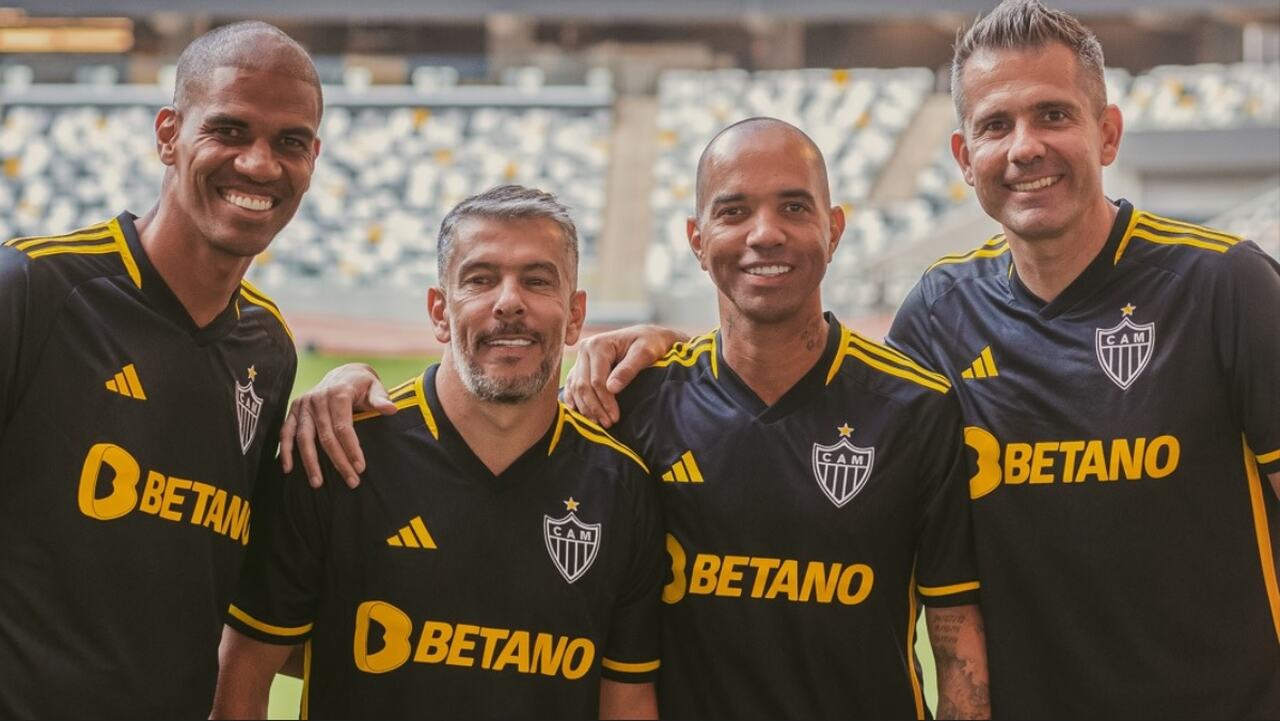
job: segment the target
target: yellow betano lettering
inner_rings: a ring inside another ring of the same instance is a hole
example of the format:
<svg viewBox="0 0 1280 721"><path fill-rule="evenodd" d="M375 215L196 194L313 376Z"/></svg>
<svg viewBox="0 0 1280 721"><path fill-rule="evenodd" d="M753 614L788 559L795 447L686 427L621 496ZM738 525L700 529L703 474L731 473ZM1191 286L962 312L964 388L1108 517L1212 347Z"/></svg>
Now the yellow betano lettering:
<svg viewBox="0 0 1280 721"><path fill-rule="evenodd" d="M431 664L443 662L449 653L449 642L453 633L453 628L451 624L434 621L428 621L423 624L414 658L414 662Z"/></svg>
<svg viewBox="0 0 1280 721"><path fill-rule="evenodd" d="M1085 445L1084 453L1076 481L1082 482L1090 477L1099 481L1111 481L1116 479L1115 473L1108 473L1105 454L1102 440L1090 440ZM1115 447L1113 443L1113 454Z"/></svg>
<svg viewBox="0 0 1280 721"><path fill-rule="evenodd" d="M1058 450L1058 444L1050 442L1036 442L1034 447L1029 481L1033 484L1045 484L1054 482L1054 478L1048 471L1053 462L1053 458L1048 454Z"/></svg>
<svg viewBox="0 0 1280 721"><path fill-rule="evenodd" d="M717 573L721 562L719 557L712 554L700 554L695 557L688 589L691 594L704 595L712 593L717 586Z"/></svg>
<svg viewBox="0 0 1280 721"><path fill-rule="evenodd" d="M1144 469L1149 477L1156 478L1163 478L1168 476L1177 468L1180 458L1180 444L1175 437L1168 435L1163 435L1157 437L1150 442L1144 455ZM1159 462L1161 451L1165 451L1164 463Z"/></svg>
<svg viewBox="0 0 1280 721"><path fill-rule="evenodd" d="M149 471L147 477L138 510L153 515L158 514L162 503L166 484L166 476L155 471Z"/></svg>
<svg viewBox="0 0 1280 721"><path fill-rule="evenodd" d="M390 603L375 600L361 603L357 608L353 649L354 661L357 668L365 673L378 674L394 671L408 661L411 651L410 635L412 631L412 622L404 612ZM373 653L369 652L368 637L375 624L380 631L383 648Z"/></svg>
<svg viewBox="0 0 1280 721"><path fill-rule="evenodd" d="M874 574L870 566L863 564L852 564L846 568L841 575L838 590L838 599L846 605L856 605L862 603L870 594L874 581ZM854 577L858 577L860 581L856 592L851 592Z"/></svg>
<svg viewBox="0 0 1280 721"><path fill-rule="evenodd" d="M1011 442L1003 445L985 428L971 426L965 428L965 443L977 453L976 472L970 477L970 498L976 500L996 490L1002 485L1050 485L1055 483L1072 484L1090 481L1109 483L1122 479L1133 480L1166 478L1177 470L1181 456L1180 441L1173 435L1163 435L1150 439L1144 437L1130 438L1020 442Z"/></svg>
<svg viewBox="0 0 1280 721"><path fill-rule="evenodd" d="M1005 472L1004 480L1006 484L1021 484L1027 481L1031 473L1029 461L1033 453L1033 447L1026 443L1010 443L1006 445L1004 466Z"/></svg>
<svg viewBox="0 0 1280 721"><path fill-rule="evenodd" d="M715 592L716 596L733 597L741 597L742 590L731 585L743 579L743 572L737 567L749 564L750 557L731 555L724 557Z"/></svg>
<svg viewBox="0 0 1280 721"><path fill-rule="evenodd" d="M137 486L141 473L139 465L132 455L119 446L107 443L99 443L91 447L82 468L78 493L79 510L87 517L103 521L107 521L122 517L134 509L138 502ZM104 465L110 468L114 474L111 483L111 493L99 499L96 494L99 476Z"/></svg>

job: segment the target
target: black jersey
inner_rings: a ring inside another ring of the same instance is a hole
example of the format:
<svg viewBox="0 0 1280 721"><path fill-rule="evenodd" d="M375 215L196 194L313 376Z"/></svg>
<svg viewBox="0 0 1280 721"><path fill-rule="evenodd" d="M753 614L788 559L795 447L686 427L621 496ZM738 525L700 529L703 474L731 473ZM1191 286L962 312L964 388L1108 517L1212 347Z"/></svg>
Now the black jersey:
<svg viewBox="0 0 1280 721"><path fill-rule="evenodd" d="M593 423L562 405L546 435L497 477L490 472L454 428L435 398L436 367L389 392L401 411L391 417L360 415L355 426L368 466L358 490L349 490L326 461L324 488L313 492L300 472L285 479L277 528L254 537L243 582L228 623L247 635L271 643L307 642L304 711L309 717L597 718L601 677L627 682L651 681L659 665L658 600L662 579L662 539L656 499L640 458Z"/></svg>
<svg viewBox="0 0 1280 721"><path fill-rule="evenodd" d="M660 489L671 566L664 592L663 645L657 695L664 718L926 718L914 645L919 601L944 606L978 602L958 412L946 378L922 368L899 353L853 333L828 314L830 333L820 362L777 402L768 408L725 364L717 332L678 346L623 391L619 437L641 451Z"/></svg>
<svg viewBox="0 0 1280 721"><path fill-rule="evenodd" d="M1280 325L1280 266L1254 244L1220 232L1135 210L1124 201L1103 251L1057 299L1045 305L1024 288L1013 268L1007 242L999 235L977 250L937 261L909 295L891 329L890 342L946 371L957 387L978 471L971 482L994 713L1001 718L1280 717L1280 596L1277 592L1278 503L1263 474L1280 470Z"/></svg>
<svg viewBox="0 0 1280 721"><path fill-rule="evenodd" d="M222 623L257 514L253 513L255 485L261 465L272 464L277 435L297 364L293 344L275 306L246 283L213 322L199 329L148 261L129 214L64 236L15 239L0 249L0 717L205 717L211 708Z"/></svg>

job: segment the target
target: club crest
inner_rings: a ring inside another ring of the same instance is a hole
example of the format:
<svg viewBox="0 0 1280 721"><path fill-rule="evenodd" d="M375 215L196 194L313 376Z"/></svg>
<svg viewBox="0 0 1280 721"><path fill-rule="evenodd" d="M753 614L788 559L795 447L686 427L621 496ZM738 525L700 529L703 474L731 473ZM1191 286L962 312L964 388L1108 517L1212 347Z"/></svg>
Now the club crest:
<svg viewBox="0 0 1280 721"><path fill-rule="evenodd" d="M590 568L597 556L601 529L601 523L589 524L581 522L575 513L578 503L571 498L565 504L571 510L564 516L556 520L544 514L544 537L551 560L568 583L572 584Z"/></svg>
<svg viewBox="0 0 1280 721"><path fill-rule="evenodd" d="M839 429L841 437L835 444L825 446L814 442L812 454L812 466L815 478L824 494L838 507L842 507L864 488L874 465L875 449L854 446L848 437L853 431L846 424Z"/></svg>
<svg viewBox="0 0 1280 721"><path fill-rule="evenodd" d="M248 383L243 385L236 381L236 405L240 444L242 448L242 454L246 454L253 441L262 409L263 401L256 393L253 386L257 373L254 367L250 366L248 370Z"/></svg>
<svg viewBox="0 0 1280 721"><path fill-rule="evenodd" d="M1135 324L1130 317L1135 307L1130 304L1122 309L1123 317L1119 324L1109 329L1096 329L1096 354L1103 371L1121 389L1127 389L1137 378L1147 366L1153 353L1154 339L1154 322L1143 324Z"/></svg>

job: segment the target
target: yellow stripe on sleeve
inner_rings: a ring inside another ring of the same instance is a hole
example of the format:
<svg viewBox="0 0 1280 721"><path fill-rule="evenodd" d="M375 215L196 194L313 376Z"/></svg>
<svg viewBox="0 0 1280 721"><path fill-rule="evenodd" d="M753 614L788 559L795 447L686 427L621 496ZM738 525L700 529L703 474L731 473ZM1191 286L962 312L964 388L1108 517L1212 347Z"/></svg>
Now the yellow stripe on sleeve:
<svg viewBox="0 0 1280 721"><path fill-rule="evenodd" d="M1269 463L1280 459L1280 449L1273 452L1262 454L1257 456L1258 463L1263 464Z"/></svg>
<svg viewBox="0 0 1280 721"><path fill-rule="evenodd" d="M1243 452L1250 500L1262 570L1262 574L1277 639L1280 642L1280 585L1277 581L1276 565L1271 544L1266 505L1265 492L1255 456L1242 436Z"/></svg>
<svg viewBox="0 0 1280 721"><path fill-rule="evenodd" d="M255 618L232 604L229 608L230 615L251 627L261 632L280 637L291 637L303 635L311 631L313 627L312 622L298 627L282 627L266 623Z"/></svg>
<svg viewBox="0 0 1280 721"><path fill-rule="evenodd" d="M928 597L939 597L956 594L979 589L981 584L977 581L963 583L937 587L918 586L917 589L920 595Z"/></svg>
<svg viewBox="0 0 1280 721"><path fill-rule="evenodd" d="M260 295L247 281L242 281L240 295L253 304L263 308L276 318L284 330L292 342L294 337L289 327L278 308L274 303L264 296Z"/></svg>
<svg viewBox="0 0 1280 721"><path fill-rule="evenodd" d="M614 671L629 673L644 673L656 670L660 667L660 660L655 660L647 662L635 663L625 663L602 657L601 662L602 667Z"/></svg>

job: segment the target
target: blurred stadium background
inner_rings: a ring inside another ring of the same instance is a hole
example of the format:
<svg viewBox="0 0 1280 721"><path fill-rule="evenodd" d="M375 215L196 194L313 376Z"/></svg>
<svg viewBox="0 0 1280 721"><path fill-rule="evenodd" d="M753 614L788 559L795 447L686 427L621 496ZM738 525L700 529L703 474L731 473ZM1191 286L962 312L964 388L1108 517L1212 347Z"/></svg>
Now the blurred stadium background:
<svg viewBox="0 0 1280 721"><path fill-rule="evenodd" d="M144 213L154 201L161 174L150 127L155 110L171 97L175 57L194 36L223 23L256 17L279 25L312 51L327 88L322 151L310 191L296 219L255 264L249 277L283 307L304 353L299 387L309 386L325 369L348 358L374 359L392 379L406 377L438 351L424 318L425 287L435 282L434 236L444 212L466 195L507 181L556 191L575 212L583 242L581 273L592 329L650 320L697 332L715 324L714 290L687 252L683 220L691 213L696 156L717 128L752 115L780 116L807 130L826 153L835 200L849 215L849 225L824 287L829 308L872 337L882 336L900 300L927 264L940 255L974 247L995 230L954 167L947 144L955 118L947 91L947 66L956 29L995 0L790 0L469 0L276 0L269 5L249 0L23 0L0 10L0 236L59 233L129 210ZM1050 3L1085 18L1107 51L1109 97L1123 109L1127 126L1119 161L1107 171L1106 189L1152 211L1219 226L1252 238L1280 258L1280 4L1276 0L1156 1L1059 0ZM293 685L274 701L273 714L296 714L297 690Z"/></svg>

